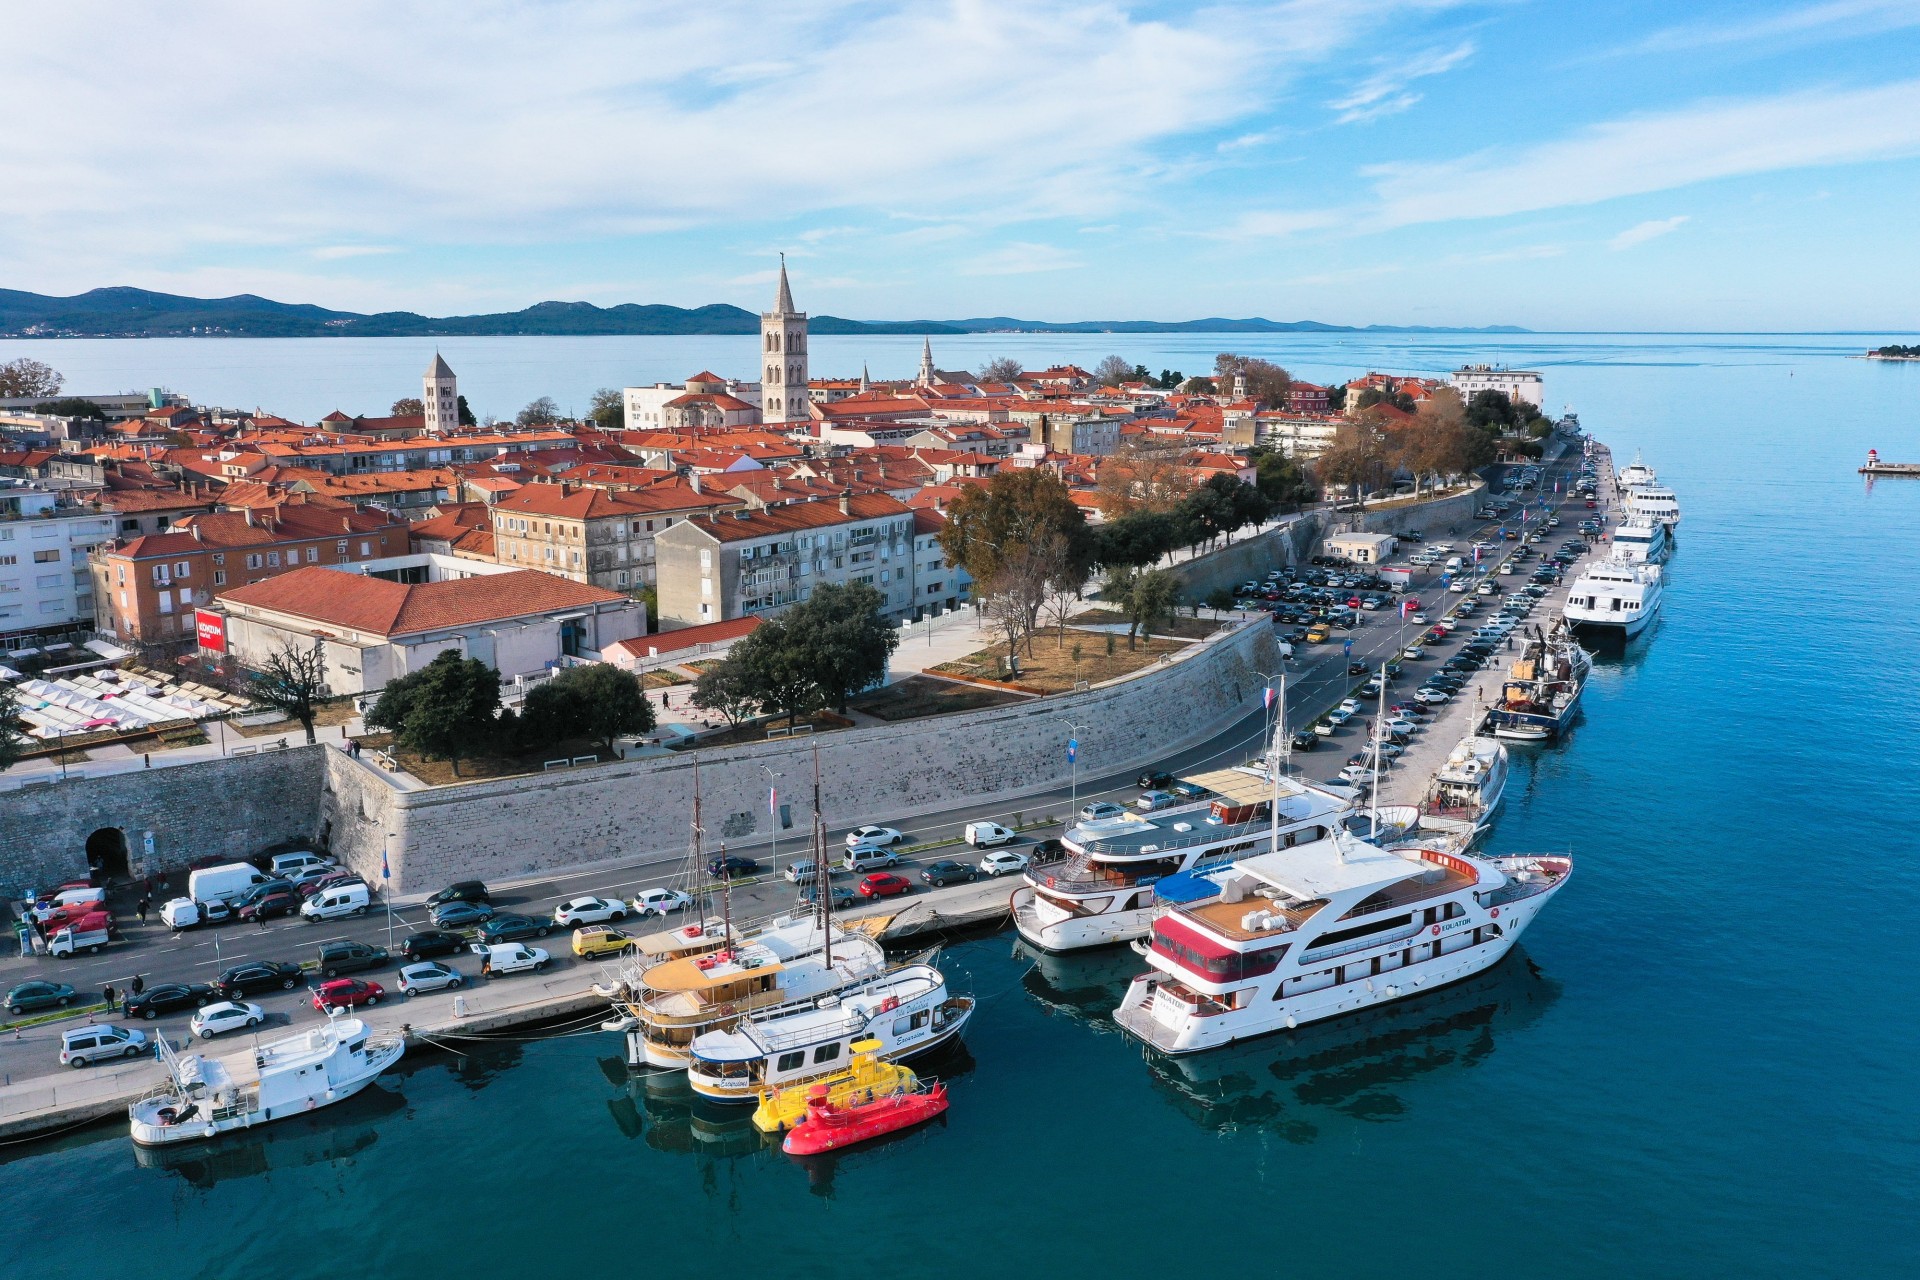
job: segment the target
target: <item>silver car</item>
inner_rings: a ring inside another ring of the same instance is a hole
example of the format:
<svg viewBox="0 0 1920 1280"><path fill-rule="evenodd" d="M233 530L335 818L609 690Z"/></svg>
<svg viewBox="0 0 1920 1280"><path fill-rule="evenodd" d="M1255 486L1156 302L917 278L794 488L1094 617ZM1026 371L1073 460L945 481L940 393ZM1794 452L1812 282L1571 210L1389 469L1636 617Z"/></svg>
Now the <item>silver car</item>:
<svg viewBox="0 0 1920 1280"><path fill-rule="evenodd" d="M430 961L417 963L403 967L399 972L398 985L405 996L410 997L425 992L456 988L464 983L464 974L441 962Z"/></svg>

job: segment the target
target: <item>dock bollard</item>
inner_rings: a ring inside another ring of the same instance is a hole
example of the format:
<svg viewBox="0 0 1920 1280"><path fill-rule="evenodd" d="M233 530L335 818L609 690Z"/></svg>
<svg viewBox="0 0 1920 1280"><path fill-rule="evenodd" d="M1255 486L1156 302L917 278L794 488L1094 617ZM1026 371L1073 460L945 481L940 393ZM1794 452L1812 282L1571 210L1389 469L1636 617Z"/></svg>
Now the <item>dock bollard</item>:
<svg viewBox="0 0 1920 1280"><path fill-rule="evenodd" d="M464 994L457 993L454 997L453 1004L453 1008L454 1016L461 1018L467 1016L466 1002Z"/></svg>

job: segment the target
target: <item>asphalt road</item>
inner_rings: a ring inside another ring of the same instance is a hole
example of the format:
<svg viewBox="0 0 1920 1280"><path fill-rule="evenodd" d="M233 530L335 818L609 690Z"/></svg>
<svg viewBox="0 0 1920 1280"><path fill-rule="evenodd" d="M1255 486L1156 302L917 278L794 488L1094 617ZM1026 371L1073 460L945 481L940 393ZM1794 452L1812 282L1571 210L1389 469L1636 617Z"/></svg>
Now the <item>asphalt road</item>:
<svg viewBox="0 0 1920 1280"><path fill-rule="evenodd" d="M153 916L144 925L121 909L125 941L100 955L57 960L11 956L0 961L0 991L31 977L72 984L84 1000L94 1000L106 983L123 992L136 972L149 988L163 982L211 982L227 967L244 960L312 961L320 943L349 938L391 948L397 956L409 931L433 927L424 906L406 902L389 913L378 905L365 918L311 924L294 917L261 926L231 924L173 934ZM1394 605L1362 616L1362 625L1319 646L1296 645L1296 658L1286 663L1288 729L1310 725L1365 679L1347 674L1349 661L1377 668L1427 628L1402 621ZM1100 771L1098 738L1083 739L1081 760L1088 767L1074 786L1001 804L928 813L900 826L908 842L899 869L925 891L916 874L921 865L942 859L977 860L964 846L950 845L915 855L910 845L959 839L967 822L988 818L1008 823L1070 813L1072 804L1104 799L1127 803L1136 797L1135 774ZM495 889L494 904L505 911L545 914L564 900L583 895L631 898L638 890L672 883L685 857L637 860ZM1165 759L1158 767L1179 774L1243 763L1263 750L1268 716L1257 706L1209 742ZM56 1070L60 1032L84 1022L75 1017L0 1036L0 1080L20 1080ZM1332 778L1363 738L1364 712L1312 752L1294 754L1295 772L1311 778ZM781 877L770 875L735 888L731 910L742 919L790 907L797 891ZM776 841L729 841L727 850L782 867L805 852L805 820L796 804L796 827ZM314 1015L306 988L247 997L268 1011L267 1031ZM1413 590L1434 620L1465 597L1441 592L1438 573L1416 574ZM1433 658L1408 666L1399 683L1406 691L1460 647L1458 633L1428 650ZM1499 526L1493 520L1435 532L1429 541L1450 541L1460 551ZM587 963L571 956L569 932L557 928L548 938L528 940L552 953L554 969ZM144 1023L101 1013L97 1020L140 1025L184 1038L189 1010ZM1575 535L1584 504L1571 503L1545 547ZM378 982L398 1001L395 962L357 975ZM1578 468L1577 453L1549 467L1544 488ZM464 954L447 959L477 982L479 957ZM844 829L828 831L829 849L844 848ZM1029 831L1025 842L1059 832L1056 825ZM417 997L423 1006L451 1000L450 993ZM1525 582L1515 575L1494 580L1509 590ZM837 872L835 882L851 885L859 876ZM1354 651L1348 656L1339 641L1351 636Z"/></svg>

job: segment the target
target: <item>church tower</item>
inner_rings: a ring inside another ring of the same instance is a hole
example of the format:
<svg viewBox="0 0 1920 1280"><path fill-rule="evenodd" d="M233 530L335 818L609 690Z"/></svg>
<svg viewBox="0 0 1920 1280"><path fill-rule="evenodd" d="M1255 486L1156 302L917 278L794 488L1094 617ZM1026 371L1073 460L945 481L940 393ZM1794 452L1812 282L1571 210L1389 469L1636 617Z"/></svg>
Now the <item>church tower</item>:
<svg viewBox="0 0 1920 1280"><path fill-rule="evenodd" d="M930 338L923 338L923 352L916 380L918 385L924 388L933 386L937 378L930 347Z"/></svg>
<svg viewBox="0 0 1920 1280"><path fill-rule="evenodd" d="M761 315L763 349L762 420L769 424L794 424L810 422L808 385L807 315L795 310L782 254L780 265L778 291L773 311Z"/></svg>
<svg viewBox="0 0 1920 1280"><path fill-rule="evenodd" d="M430 434L450 433L458 428L458 394L455 374L438 352L423 377L422 402L424 409L426 431Z"/></svg>

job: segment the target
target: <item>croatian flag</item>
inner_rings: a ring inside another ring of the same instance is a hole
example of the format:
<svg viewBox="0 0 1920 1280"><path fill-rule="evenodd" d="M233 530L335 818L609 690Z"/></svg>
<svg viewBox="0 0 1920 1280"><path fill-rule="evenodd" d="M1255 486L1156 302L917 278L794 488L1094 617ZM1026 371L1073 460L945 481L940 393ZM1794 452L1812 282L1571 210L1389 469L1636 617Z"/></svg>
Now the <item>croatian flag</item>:
<svg viewBox="0 0 1920 1280"><path fill-rule="evenodd" d="M1479 564L1481 557L1481 550L1477 545L1473 549L1473 560L1475 564ZM1503 528L1502 533L1505 533Z"/></svg>
<svg viewBox="0 0 1920 1280"><path fill-rule="evenodd" d="M1264 690L1263 701L1263 709L1271 709L1275 701L1275 691L1270 685Z"/></svg>
<svg viewBox="0 0 1920 1280"><path fill-rule="evenodd" d="M1419 603L1417 599L1404 599L1400 607L1400 612L1403 619L1410 615L1417 610Z"/></svg>
<svg viewBox="0 0 1920 1280"><path fill-rule="evenodd" d="M388 853L383 847L382 874L383 880L390 880L390 869L388 863Z"/></svg>
<svg viewBox="0 0 1920 1280"><path fill-rule="evenodd" d="M777 788L770 787L769 796L769 811L771 816L778 817Z"/></svg>

